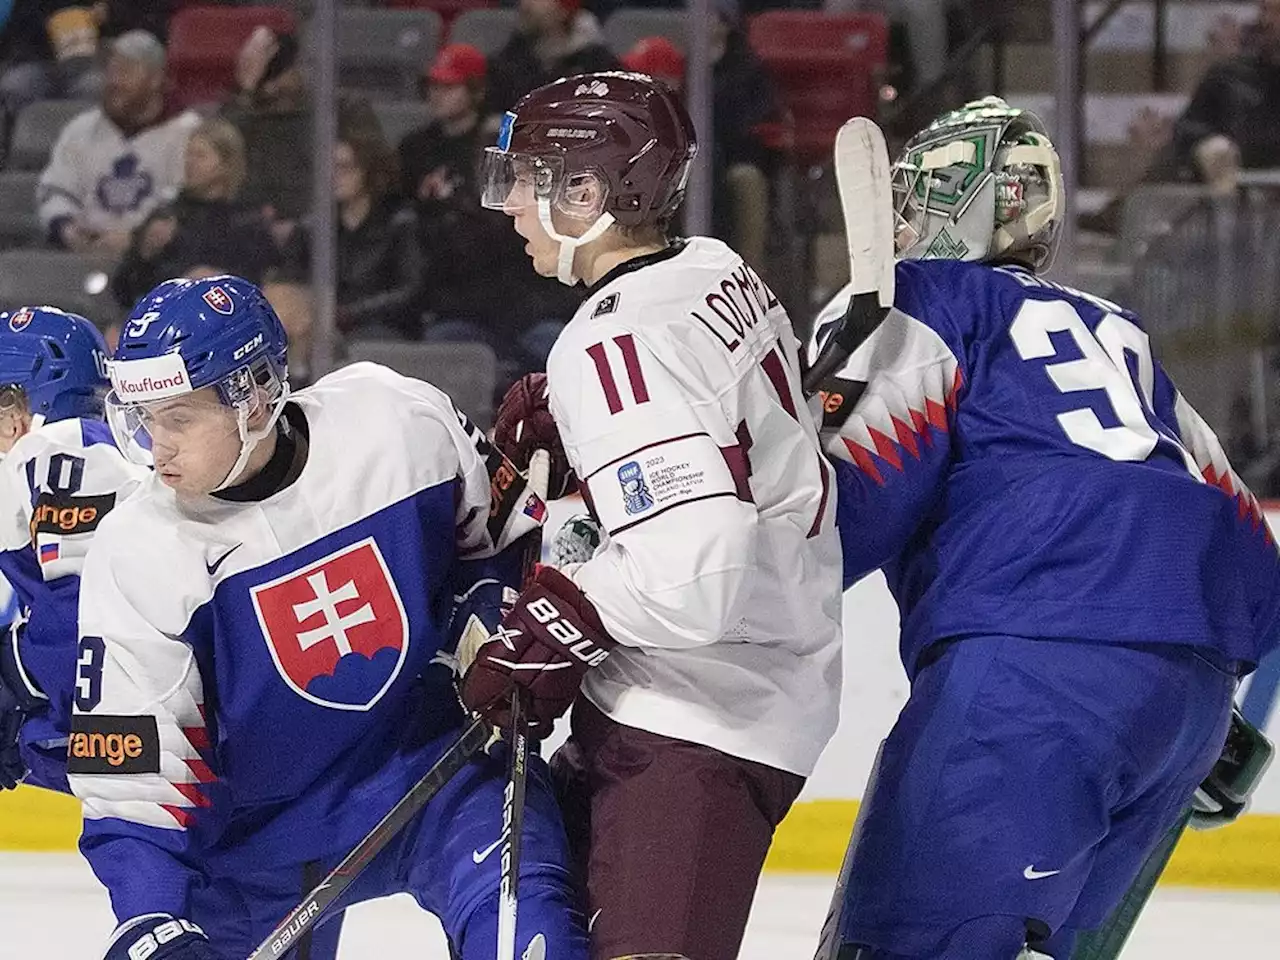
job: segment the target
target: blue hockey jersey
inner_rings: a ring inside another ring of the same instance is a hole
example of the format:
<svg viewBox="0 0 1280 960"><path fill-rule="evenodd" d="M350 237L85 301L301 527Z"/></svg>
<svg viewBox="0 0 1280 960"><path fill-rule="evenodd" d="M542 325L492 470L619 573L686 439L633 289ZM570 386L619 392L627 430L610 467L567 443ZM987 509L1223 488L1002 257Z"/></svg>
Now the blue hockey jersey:
<svg viewBox="0 0 1280 960"><path fill-rule="evenodd" d="M838 466L838 515L847 584L881 566L901 611L901 655L910 675L931 644L968 635L999 634L1108 643L1170 643L1197 646L1227 669L1246 672L1276 645L1280 590L1280 558L1257 501L1231 468L1217 439L1156 362L1138 318L1113 303L1047 282L1020 267L935 260L898 263L895 307L823 391L824 443ZM830 331L849 300L846 290L818 317L815 344Z"/></svg>
<svg viewBox="0 0 1280 960"><path fill-rule="evenodd" d="M28 718L21 732L21 746L30 770L26 783L66 791L65 760L77 647L76 616L82 563L100 522L147 477L149 470L130 463L117 451L106 423L73 418L39 426L18 440L0 467L0 570L14 589L25 622L17 650L17 663L30 684L50 699L46 709Z"/></svg>
<svg viewBox="0 0 1280 960"><path fill-rule="evenodd" d="M190 917L191 897L209 877L232 877L346 853L425 772L435 754L430 743L460 726L447 625L456 599L512 552L506 547L539 524L545 507L435 388L370 364L355 364L292 396L284 414L308 436L308 459L294 483L258 502L179 497L153 478L104 522L82 574L79 677L68 762L72 790L84 800L82 851L109 890L118 919L158 912Z"/></svg>

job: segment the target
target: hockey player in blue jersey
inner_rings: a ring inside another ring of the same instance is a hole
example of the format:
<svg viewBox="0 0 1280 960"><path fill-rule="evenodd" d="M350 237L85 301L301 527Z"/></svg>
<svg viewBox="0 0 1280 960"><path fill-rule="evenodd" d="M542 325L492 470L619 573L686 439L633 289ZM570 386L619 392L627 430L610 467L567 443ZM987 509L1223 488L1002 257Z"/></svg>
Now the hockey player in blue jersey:
<svg viewBox="0 0 1280 960"><path fill-rule="evenodd" d="M879 566L901 610L901 657L912 685L908 701L884 744L867 793L822 957L843 960L1011 960L1016 956L1069 958L1075 933L1101 924L1210 769L1224 744L1235 686L1277 642L1280 561L1258 503L1229 465L1217 440L1156 362L1138 318L1114 303L1048 282L1039 275L1052 260L1063 212L1058 157L1038 119L992 98L946 115L910 141L893 170L899 253L894 310L823 388L824 441L836 464L846 585ZM848 298L845 293L817 320L816 341L829 336Z"/></svg>
<svg viewBox="0 0 1280 960"><path fill-rule="evenodd" d="M108 386L105 370L107 347L95 327L85 318L50 307L30 307L0 314L0 536L0 571L14 588L20 607L19 616L0 644L0 790L20 782L67 792L65 765L77 644L76 615L81 565L99 522L149 473L145 467L131 464L117 452L102 416L102 399Z"/></svg>
<svg viewBox="0 0 1280 960"><path fill-rule="evenodd" d="M288 389L285 332L259 290L239 278L164 283L134 309L109 368L108 420L122 451L154 458L155 475L104 522L83 571L79 674L69 753L69 779L85 810L81 850L109 891L119 926L107 950L108 960L243 960L320 878L360 840L457 738L462 728L447 624L471 605L496 629L502 591L517 578L518 537L536 527L544 507L439 390L369 363L349 366L292 395ZM495 956L505 763L500 755L475 760L461 771L354 881L339 906L405 891L439 918L460 960L489 960ZM586 933L570 886L562 824L541 761L529 764L517 954L586 960ZM310 931L310 960L335 955L340 914Z"/></svg>

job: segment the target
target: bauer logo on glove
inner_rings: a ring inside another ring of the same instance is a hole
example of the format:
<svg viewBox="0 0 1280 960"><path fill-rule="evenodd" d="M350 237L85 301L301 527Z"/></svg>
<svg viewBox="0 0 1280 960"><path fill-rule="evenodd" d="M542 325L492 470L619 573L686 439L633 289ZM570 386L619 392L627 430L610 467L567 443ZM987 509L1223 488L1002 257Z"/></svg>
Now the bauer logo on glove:
<svg viewBox="0 0 1280 960"><path fill-rule="evenodd" d="M540 567L530 584L503 618L499 629L479 644L462 681L461 694L464 704L501 728L509 726L511 694L518 688L524 689L532 735L539 737L549 735L554 721L572 704L587 670L604 662L614 644L590 601L565 575L549 567Z"/></svg>

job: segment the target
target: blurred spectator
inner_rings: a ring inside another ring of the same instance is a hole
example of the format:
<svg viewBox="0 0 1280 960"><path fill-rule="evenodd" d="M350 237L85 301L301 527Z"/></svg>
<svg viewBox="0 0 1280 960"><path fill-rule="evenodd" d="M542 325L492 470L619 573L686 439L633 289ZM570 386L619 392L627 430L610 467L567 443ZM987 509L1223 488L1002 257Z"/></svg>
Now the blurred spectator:
<svg viewBox="0 0 1280 960"><path fill-rule="evenodd" d="M297 40L291 35L278 36L262 25L256 29L240 52L235 71L238 91L222 113L244 136L249 174L242 195L243 202L261 207L273 218L289 226L302 218L310 207L312 191L311 137L313 120Z"/></svg>
<svg viewBox="0 0 1280 960"><path fill-rule="evenodd" d="M1234 190L1240 168L1280 167L1280 0L1259 0L1257 21L1243 39L1243 52L1211 67L1197 87L1188 106L1175 127L1175 147L1179 160L1194 172L1216 192L1227 193Z"/></svg>
<svg viewBox="0 0 1280 960"><path fill-rule="evenodd" d="M621 59L621 64L625 69L645 74L663 81L675 91L682 91L684 86L686 63L683 53L666 37L658 36L650 36L637 41L633 46Z"/></svg>
<svg viewBox="0 0 1280 960"><path fill-rule="evenodd" d="M103 79L99 50L100 39L116 37L139 28L163 38L173 0L113 0L95 3L72 3L67 0L27 0L14 4L9 25L0 38L0 61L8 65L0 79L0 100L11 117L27 104L44 98L95 99L100 95Z"/></svg>
<svg viewBox="0 0 1280 960"><path fill-rule="evenodd" d="M714 174L713 215L716 235L727 239L748 263L762 270L768 231L769 181L785 160L785 139L788 128L786 112L764 65L749 45L736 0L714 0L717 15L712 25L711 50L714 106L712 160Z"/></svg>
<svg viewBox="0 0 1280 960"><path fill-rule="evenodd" d="M518 0L520 23L518 31L493 59L489 77L489 103L491 112L499 113L512 107L521 96L560 77L618 68L619 63L605 45L600 24L594 14L581 9L581 0Z"/></svg>
<svg viewBox="0 0 1280 960"><path fill-rule="evenodd" d="M338 215L337 258L337 326L342 333L357 339L419 339L422 327L423 261L413 212L402 205L397 197L398 173L395 154L380 133L364 122L340 130L334 156L334 194ZM307 284L309 265L309 237L300 230L286 255L286 264L275 278L301 286Z"/></svg>
<svg viewBox="0 0 1280 960"><path fill-rule="evenodd" d="M492 139L492 133L481 120L485 94L486 59L478 49L462 43L444 46L424 77L425 94L434 119L427 126L407 134L399 146L403 191L415 206L422 251L427 265L423 305L436 321L481 323L501 307L505 297L498 278L509 227L503 214L482 209L478 202L477 169L484 148Z"/></svg>
<svg viewBox="0 0 1280 960"><path fill-rule="evenodd" d="M243 137L227 120L216 118L207 120L194 130L187 145L184 187L174 202L156 210L134 234L132 244L111 282L114 296L126 310L148 291L166 279L188 275L194 271L235 274L258 284L280 258L266 221L258 209L236 201L247 174Z"/></svg>
<svg viewBox="0 0 1280 960"><path fill-rule="evenodd" d="M543 368L552 344L579 301L577 296L561 294L561 285L536 278L531 284L522 245L503 213L483 209L478 202L477 170L485 147L492 142L493 132L482 121L485 87L486 62L482 52L468 45L457 44L444 47L425 75L427 97L434 119L429 125L406 136L399 149L405 194L413 199L427 268L423 303L428 315L424 338L435 342L480 341L490 344L504 364L506 377L512 380L526 371Z"/></svg>
<svg viewBox="0 0 1280 960"><path fill-rule="evenodd" d="M102 105L72 119L59 137L39 182L37 199L41 221L54 244L80 252L124 253L133 232L157 206L174 198L182 182L188 135L199 121L195 113L165 114L165 49L152 34L134 30L114 40L107 63Z"/></svg>

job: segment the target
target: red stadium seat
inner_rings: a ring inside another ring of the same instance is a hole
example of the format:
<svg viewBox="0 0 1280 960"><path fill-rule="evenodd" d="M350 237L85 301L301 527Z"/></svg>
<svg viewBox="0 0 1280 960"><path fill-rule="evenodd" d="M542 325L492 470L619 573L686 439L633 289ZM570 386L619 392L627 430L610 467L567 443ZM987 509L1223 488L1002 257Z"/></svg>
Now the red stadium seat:
<svg viewBox="0 0 1280 960"><path fill-rule="evenodd" d="M442 45L454 20L462 13L469 10L497 6L499 0L385 0L383 6L394 8L422 8L434 10L440 16L444 30L442 37Z"/></svg>
<svg viewBox="0 0 1280 960"><path fill-rule="evenodd" d="M750 19L749 42L769 69L795 122L795 155L802 163L821 163L829 158L836 131L850 116L875 116L879 81L888 61L888 23L883 16L872 13L835 15L812 11L766 11Z"/></svg>
<svg viewBox="0 0 1280 960"><path fill-rule="evenodd" d="M281 34L296 32L297 22L292 12L285 8L266 6L205 6L187 6L177 12L170 21L168 50L170 76L174 83L176 101L183 105L220 100L234 89L234 65L240 49L256 27L264 25Z"/></svg>

